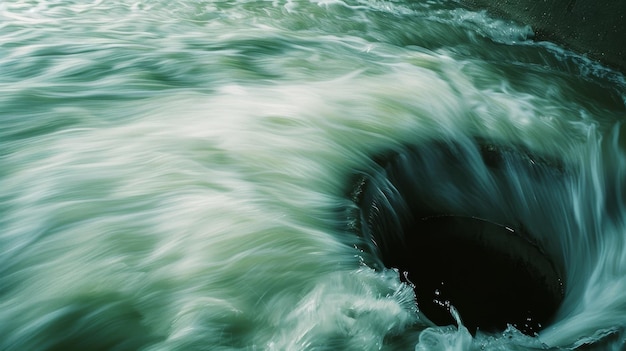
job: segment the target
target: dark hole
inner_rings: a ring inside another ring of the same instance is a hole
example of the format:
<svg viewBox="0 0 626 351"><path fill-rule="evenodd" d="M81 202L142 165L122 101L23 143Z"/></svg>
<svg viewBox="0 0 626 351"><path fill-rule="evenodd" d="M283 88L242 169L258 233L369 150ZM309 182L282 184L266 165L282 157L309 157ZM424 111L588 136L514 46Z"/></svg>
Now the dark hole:
<svg viewBox="0 0 626 351"><path fill-rule="evenodd" d="M390 265L408 272L408 279L416 279L415 287L417 302L424 314L436 324L443 325L454 323L449 312L450 304L454 305L463 319L465 326L473 331L478 328L491 332L506 329L508 322L528 335L537 332L551 317L558 302L559 290L551 291L550 281L558 281L559 277L555 275L551 264L538 248L528 242L509 228L477 218L453 216L438 216L425 218L417 222L408 237L407 245L401 249L402 254L382 258ZM414 276L409 272L420 272Z"/></svg>
<svg viewBox="0 0 626 351"><path fill-rule="evenodd" d="M359 234L365 239L364 249L374 255L374 267L398 268L402 278L413 286L419 310L436 325L456 324L450 312L451 305L457 310L464 325L473 333L479 330L486 332L504 331L509 323L525 334L534 335L551 321L563 298L563 283L558 267L533 239L533 235L524 230L524 225L493 210L494 221L484 209L490 206L472 206L466 198L479 199L487 178L498 194L507 193L509 178L518 173L534 182L551 181L562 172L562 168L522 151L481 142L461 147L457 144L434 143L418 148L411 148L379 158L381 171L360 177L353 193L353 199L361 209L357 218ZM483 201L493 201L487 196L483 196Z"/></svg>

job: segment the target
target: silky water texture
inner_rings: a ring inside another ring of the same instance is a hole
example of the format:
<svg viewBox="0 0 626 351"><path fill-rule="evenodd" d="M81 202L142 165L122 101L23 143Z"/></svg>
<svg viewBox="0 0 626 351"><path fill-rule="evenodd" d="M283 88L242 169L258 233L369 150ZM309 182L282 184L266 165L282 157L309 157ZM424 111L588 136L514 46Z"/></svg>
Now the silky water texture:
<svg viewBox="0 0 626 351"><path fill-rule="evenodd" d="M535 41L532 28L466 9L454 1L309 1L17 0L0 2L0 351L40 350L509 350L572 349L589 343L614 351L624 347L626 320L626 129L626 86L623 75L551 43ZM546 250L565 265L565 299L553 322L532 338L510 328L502 333L470 335L464 326L434 326L420 313L411 286L401 282L397 270L374 270L364 262L358 238L342 213L355 206L347 195L352 174L371 171L373 154L435 139L464 143L477 137L518 145L568 164L568 179L548 192L520 188L515 201L508 201L486 186L480 203L515 209Z"/></svg>

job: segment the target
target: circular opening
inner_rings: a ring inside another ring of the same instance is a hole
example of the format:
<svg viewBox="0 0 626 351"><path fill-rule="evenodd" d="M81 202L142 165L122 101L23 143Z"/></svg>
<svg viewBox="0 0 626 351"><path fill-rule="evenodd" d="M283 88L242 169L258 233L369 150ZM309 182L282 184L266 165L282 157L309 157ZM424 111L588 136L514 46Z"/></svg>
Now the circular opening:
<svg viewBox="0 0 626 351"><path fill-rule="evenodd" d="M507 148L483 142L465 144L433 143L416 148L408 148L380 158L378 170L359 178L353 193L353 199L359 207L358 230L364 241L363 249L373 254L372 266L398 269L403 280L413 286L419 311L437 325L448 325L456 323L450 308L456 308L463 323L470 331L496 332L505 330L509 324L528 335L534 335L551 321L563 298L563 280L558 266L536 241L536 236L526 230L527 224L516 218L512 203L517 200L520 184L530 186L554 180L562 170L557 164L534 156L521 149ZM525 192L540 191L526 188Z"/></svg>

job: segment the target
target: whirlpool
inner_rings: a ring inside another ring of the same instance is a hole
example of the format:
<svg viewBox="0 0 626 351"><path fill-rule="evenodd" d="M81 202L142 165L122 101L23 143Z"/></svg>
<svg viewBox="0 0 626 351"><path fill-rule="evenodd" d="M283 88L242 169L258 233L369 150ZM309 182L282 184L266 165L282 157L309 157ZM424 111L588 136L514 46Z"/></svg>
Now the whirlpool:
<svg viewBox="0 0 626 351"><path fill-rule="evenodd" d="M165 0L15 0L0 5L0 350L188 350L417 350L624 350L626 340L626 82L622 74L551 42L539 40L531 27L466 8L457 1L301 0L246 1Z"/></svg>

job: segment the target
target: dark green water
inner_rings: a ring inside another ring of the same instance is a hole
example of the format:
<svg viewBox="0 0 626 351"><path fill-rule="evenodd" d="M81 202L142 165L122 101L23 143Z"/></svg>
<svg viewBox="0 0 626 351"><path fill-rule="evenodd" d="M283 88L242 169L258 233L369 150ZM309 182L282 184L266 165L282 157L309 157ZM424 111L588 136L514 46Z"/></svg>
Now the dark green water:
<svg viewBox="0 0 626 351"><path fill-rule="evenodd" d="M623 348L626 323L626 234L624 129L626 86L623 76L549 43L533 42L531 28L470 11L451 1L125 1L32 0L0 2L0 350L516 350L550 348L568 349L605 339L601 349ZM547 233L535 239L566 264L566 298L553 323L532 339L511 329L503 333L471 335L463 328L431 326L417 310L412 289L392 270L380 272L363 265L338 210L352 205L345 191L352 173L372 170L371 155L406 144L417 145L430 139L463 141L471 136L511 142L562 160L572 167L566 186L536 192L520 190L519 202L509 201L494 189L484 187L484 203L519 213L533 232Z"/></svg>

